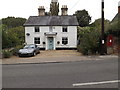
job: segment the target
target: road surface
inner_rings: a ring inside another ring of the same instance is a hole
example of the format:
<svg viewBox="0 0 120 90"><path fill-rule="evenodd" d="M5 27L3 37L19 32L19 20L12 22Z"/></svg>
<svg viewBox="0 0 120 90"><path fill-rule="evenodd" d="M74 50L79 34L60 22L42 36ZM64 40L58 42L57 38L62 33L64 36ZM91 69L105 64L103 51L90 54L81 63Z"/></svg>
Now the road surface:
<svg viewBox="0 0 120 90"><path fill-rule="evenodd" d="M29 64L11 65L3 65L3 88L117 88L118 86L117 79L118 81L118 58L113 57L111 58L106 58L106 60L90 60L75 62L56 63L37 64Z"/></svg>

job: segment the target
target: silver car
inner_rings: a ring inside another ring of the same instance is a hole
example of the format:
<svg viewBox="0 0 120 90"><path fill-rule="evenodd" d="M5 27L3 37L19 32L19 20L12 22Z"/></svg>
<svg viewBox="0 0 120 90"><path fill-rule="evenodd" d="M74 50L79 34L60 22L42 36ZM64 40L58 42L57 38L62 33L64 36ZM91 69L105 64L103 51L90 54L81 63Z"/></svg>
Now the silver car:
<svg viewBox="0 0 120 90"><path fill-rule="evenodd" d="M40 49L37 45L33 44L29 44L29 45L24 46L24 48L19 50L18 53L19 57L22 56L34 56L39 53L40 53L39 49Z"/></svg>

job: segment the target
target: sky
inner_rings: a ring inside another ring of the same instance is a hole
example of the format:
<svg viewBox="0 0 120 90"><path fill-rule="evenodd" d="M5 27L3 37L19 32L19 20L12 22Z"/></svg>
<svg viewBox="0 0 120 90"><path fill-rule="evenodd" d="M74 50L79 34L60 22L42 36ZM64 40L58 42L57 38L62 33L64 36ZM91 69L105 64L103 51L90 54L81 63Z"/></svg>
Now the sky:
<svg viewBox="0 0 120 90"><path fill-rule="evenodd" d="M3 18L5 18L9 16L20 17L28 19L30 15L31 16L37 16L38 14L38 7L40 6L44 6L47 12L48 10L49 12L50 4L51 0L1 0L0 3L0 11L1 11L0 15L0 19ZM58 0L59 4L59 10L61 11L62 4L63 5L67 5L68 7L68 15L72 15L76 12L75 11L79 10L83 10L83 9L87 10L89 14L92 18L92 22L94 22L96 19L101 18L101 1L103 0ZM118 11L118 3L120 0L104 0L105 4L105 10L104 8L105 14L105 19L112 20L114 18ZM59 16L61 13L60 11Z"/></svg>

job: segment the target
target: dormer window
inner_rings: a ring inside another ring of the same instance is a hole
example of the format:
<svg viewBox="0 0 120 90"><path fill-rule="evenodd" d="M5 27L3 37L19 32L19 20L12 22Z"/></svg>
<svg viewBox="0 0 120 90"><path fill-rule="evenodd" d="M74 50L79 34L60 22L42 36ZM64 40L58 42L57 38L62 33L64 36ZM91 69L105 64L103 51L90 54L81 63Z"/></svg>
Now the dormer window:
<svg viewBox="0 0 120 90"><path fill-rule="evenodd" d="M39 27L35 27L35 32L40 32L40 31Z"/></svg>
<svg viewBox="0 0 120 90"><path fill-rule="evenodd" d="M67 27L62 27L62 32L68 32L68 31Z"/></svg>

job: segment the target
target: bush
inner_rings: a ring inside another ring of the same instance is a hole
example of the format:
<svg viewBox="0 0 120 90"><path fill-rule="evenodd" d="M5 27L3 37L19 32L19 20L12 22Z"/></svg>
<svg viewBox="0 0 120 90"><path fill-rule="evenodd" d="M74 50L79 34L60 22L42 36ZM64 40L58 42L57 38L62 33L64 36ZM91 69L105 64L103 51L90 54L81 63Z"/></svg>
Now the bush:
<svg viewBox="0 0 120 90"><path fill-rule="evenodd" d="M10 58L12 55L11 51L9 50L3 50L2 52L3 58Z"/></svg>
<svg viewBox="0 0 120 90"><path fill-rule="evenodd" d="M84 55L88 55L88 51L86 47L81 47L83 46L79 45L77 47L78 52L80 52Z"/></svg>
<svg viewBox="0 0 120 90"><path fill-rule="evenodd" d="M23 48L23 45L19 45L15 47L12 51L13 55L17 56L18 54L19 49Z"/></svg>
<svg viewBox="0 0 120 90"><path fill-rule="evenodd" d="M92 54L96 54L98 50L99 46L99 32L98 34L97 30L95 30L92 28L85 28L85 30L79 32L80 38L80 43L77 48L78 48L78 51L85 55Z"/></svg>

